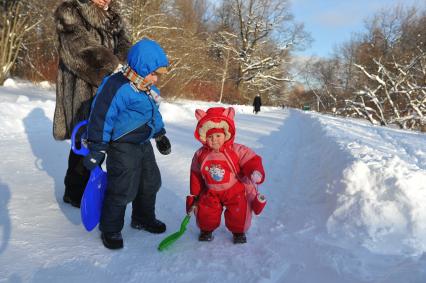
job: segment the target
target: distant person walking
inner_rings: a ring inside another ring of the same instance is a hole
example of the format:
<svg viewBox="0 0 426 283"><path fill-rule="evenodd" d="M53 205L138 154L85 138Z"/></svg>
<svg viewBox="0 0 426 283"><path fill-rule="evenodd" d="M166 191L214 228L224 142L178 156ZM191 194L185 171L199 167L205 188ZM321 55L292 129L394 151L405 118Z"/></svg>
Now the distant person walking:
<svg viewBox="0 0 426 283"><path fill-rule="evenodd" d="M256 115L259 111L260 113L261 104L262 106L261 98L259 94L257 94L254 99L253 102L253 107L254 107L253 111Z"/></svg>
<svg viewBox="0 0 426 283"><path fill-rule="evenodd" d="M126 59L127 53L131 43L127 35L123 21L118 12L118 0L63 0L56 9L54 16L58 38L58 46L59 62L56 87L56 105L53 123L53 135L56 140L63 140L70 139L71 133L74 127L78 122L88 119L92 100L104 76L113 73ZM83 165L83 157L75 154L71 150L68 160L68 167L64 181L65 189L63 201L79 208L85 186L91 173Z"/></svg>

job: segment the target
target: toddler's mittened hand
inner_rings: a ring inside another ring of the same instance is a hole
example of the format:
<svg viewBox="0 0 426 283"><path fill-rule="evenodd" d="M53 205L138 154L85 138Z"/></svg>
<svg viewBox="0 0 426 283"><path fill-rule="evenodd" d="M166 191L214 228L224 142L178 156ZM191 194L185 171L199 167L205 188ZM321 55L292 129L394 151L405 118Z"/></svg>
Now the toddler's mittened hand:
<svg viewBox="0 0 426 283"><path fill-rule="evenodd" d="M258 184L262 181L263 176L262 175L259 171L256 170L252 172L251 177L250 177L253 183Z"/></svg>
<svg viewBox="0 0 426 283"><path fill-rule="evenodd" d="M156 144L156 146L160 153L164 155L167 155L171 153L171 145L169 139L164 135L158 136L160 137L155 138Z"/></svg>
<svg viewBox="0 0 426 283"><path fill-rule="evenodd" d="M188 195L186 198L186 212L189 213L190 211L190 210L194 204L198 197L194 195Z"/></svg>
<svg viewBox="0 0 426 283"><path fill-rule="evenodd" d="M89 170L91 171L92 170L97 166L101 166L101 165L105 158L105 152L95 151L90 151L90 153L84 157L83 161L83 165Z"/></svg>

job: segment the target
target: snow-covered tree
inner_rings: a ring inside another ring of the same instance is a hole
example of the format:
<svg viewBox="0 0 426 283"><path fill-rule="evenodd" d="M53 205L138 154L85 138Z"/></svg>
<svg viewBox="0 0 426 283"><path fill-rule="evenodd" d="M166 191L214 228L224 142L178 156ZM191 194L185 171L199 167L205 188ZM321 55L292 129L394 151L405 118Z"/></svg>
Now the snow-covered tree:
<svg viewBox="0 0 426 283"><path fill-rule="evenodd" d="M27 33L36 26L36 24L30 25L27 13L21 11L22 6L19 2L14 4L6 10L3 10L0 16L0 86L5 81L17 59L20 48L22 47L23 41Z"/></svg>
<svg viewBox="0 0 426 283"><path fill-rule="evenodd" d="M397 5L394 10L379 12L368 25L369 32L360 43L357 49L356 58L354 65L357 70L352 78L355 89L353 97L346 99L347 113L354 111L359 116L367 118L372 123L384 125L395 124L402 128L419 129L425 124L426 80L426 32L424 28L426 21L426 15L413 8L404 9Z"/></svg>
<svg viewBox="0 0 426 283"><path fill-rule="evenodd" d="M426 123L425 117L426 113L426 52L420 49L418 54L412 58L405 64L395 60L386 64L378 60L374 60L376 67L375 73L367 71L365 67L357 64L355 66L360 69L371 82L373 84L365 85L363 90L357 92L353 100L346 100L348 109L353 110L360 116L367 118L371 123L384 125L395 124L404 129L417 129Z"/></svg>
<svg viewBox="0 0 426 283"><path fill-rule="evenodd" d="M426 72L425 68L426 34L424 27L426 23L426 14L420 12L414 8L403 8L397 5L394 9L381 11L366 23L367 31L363 34L353 34L350 41L337 48L332 58L322 59L311 62L303 73L307 79L305 83L310 89L303 94L303 98L312 105L316 99L318 111L365 118L373 124L386 125L393 124L406 129L421 129L425 127L425 102Z"/></svg>
<svg viewBox="0 0 426 283"><path fill-rule="evenodd" d="M219 24L222 34L216 38L215 46L223 50L221 54L224 62L234 62L237 71L231 76L238 88L251 92L269 93L280 90L285 82L293 81L288 75L286 67L289 62L290 50L305 43L307 36L303 29L303 25L299 25L294 22L288 6L289 2L281 0L224 0L218 10Z"/></svg>
<svg viewBox="0 0 426 283"><path fill-rule="evenodd" d="M166 51L171 64L170 72L162 77L160 84L161 89L170 96L177 97L186 94L186 88L201 81L207 80L212 63L208 61L208 51L206 38L205 17L206 11L208 7L205 0L122 0L122 7L123 13L128 22L131 30L132 40L134 42L145 36L155 39L164 47Z"/></svg>

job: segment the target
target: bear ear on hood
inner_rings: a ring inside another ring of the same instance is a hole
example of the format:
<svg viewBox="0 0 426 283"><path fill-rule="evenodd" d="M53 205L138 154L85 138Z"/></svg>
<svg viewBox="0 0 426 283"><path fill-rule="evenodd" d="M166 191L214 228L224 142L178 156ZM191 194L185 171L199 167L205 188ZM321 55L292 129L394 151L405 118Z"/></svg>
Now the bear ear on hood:
<svg viewBox="0 0 426 283"><path fill-rule="evenodd" d="M234 108L230 107L226 109L225 110L223 113L223 115L229 118L229 119L233 120L235 115L235 111Z"/></svg>
<svg viewBox="0 0 426 283"><path fill-rule="evenodd" d="M207 115L208 114L204 111L200 109L196 109L195 114L195 118L196 116L197 121L201 120L203 117Z"/></svg>

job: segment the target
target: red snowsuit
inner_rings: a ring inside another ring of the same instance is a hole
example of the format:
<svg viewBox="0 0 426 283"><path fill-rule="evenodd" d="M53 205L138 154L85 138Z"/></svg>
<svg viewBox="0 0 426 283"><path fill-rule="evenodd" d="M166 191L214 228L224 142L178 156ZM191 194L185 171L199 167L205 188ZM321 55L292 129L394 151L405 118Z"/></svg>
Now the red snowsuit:
<svg viewBox="0 0 426 283"><path fill-rule="evenodd" d="M256 170L262 174L262 179L259 183L263 183L265 174L262 164L261 157L257 155L249 148L243 145L234 143L235 133L235 128L233 118L235 113L233 108L214 107L209 109L205 112L201 110L196 110L196 115L198 122L194 135L203 145L194 155L191 166L190 181L190 190L191 194L199 197L197 208L195 212L198 226L203 231L214 231L220 224L223 207L227 208L224 213L226 226L232 233L242 233L247 231L250 226L252 213L250 205L251 197L256 191L248 191L254 188L249 179L252 173ZM225 121L228 126L225 125L225 130L226 140L224 144L217 153L211 150L206 143L206 133L208 129L215 128L223 128L224 124L220 121Z"/></svg>

